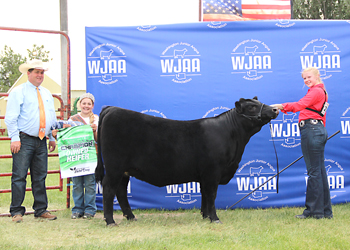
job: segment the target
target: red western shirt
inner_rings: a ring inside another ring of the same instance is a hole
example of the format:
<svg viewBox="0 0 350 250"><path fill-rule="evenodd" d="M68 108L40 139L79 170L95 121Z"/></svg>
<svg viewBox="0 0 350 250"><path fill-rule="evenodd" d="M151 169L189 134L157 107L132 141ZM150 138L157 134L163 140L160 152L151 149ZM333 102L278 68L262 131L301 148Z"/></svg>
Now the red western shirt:
<svg viewBox="0 0 350 250"><path fill-rule="evenodd" d="M322 120L325 127L326 123L326 113L323 117L316 113L316 112L305 109L306 107L319 111L323 108L323 103L328 100L328 96L327 95L326 97L324 84L320 84L315 85L312 87L310 87L306 95L297 102L284 103L282 104L284 108L282 111L283 113L292 112L294 113L300 111L299 118L299 122L303 120L312 119Z"/></svg>

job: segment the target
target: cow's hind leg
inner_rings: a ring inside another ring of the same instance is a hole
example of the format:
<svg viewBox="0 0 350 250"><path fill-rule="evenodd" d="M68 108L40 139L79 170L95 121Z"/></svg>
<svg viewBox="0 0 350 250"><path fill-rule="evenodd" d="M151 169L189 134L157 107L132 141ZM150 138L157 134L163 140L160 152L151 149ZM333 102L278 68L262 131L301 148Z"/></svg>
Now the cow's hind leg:
<svg viewBox="0 0 350 250"><path fill-rule="evenodd" d="M121 182L117 190L117 193L116 193L119 204L123 213L123 216L127 218L127 220L137 220L132 212L130 205L128 201L127 194L127 188L129 181L130 177L124 174L122 178Z"/></svg>
<svg viewBox="0 0 350 250"><path fill-rule="evenodd" d="M113 217L113 201L118 187L110 183L110 179L106 177L105 177L102 182L103 190L103 202L104 218L107 224L107 226L111 226L116 225L114 220Z"/></svg>
<svg viewBox="0 0 350 250"><path fill-rule="evenodd" d="M209 214L208 210L207 201L206 192L203 192L204 189L201 183L201 191L202 197L201 208L201 212L203 219L209 218Z"/></svg>

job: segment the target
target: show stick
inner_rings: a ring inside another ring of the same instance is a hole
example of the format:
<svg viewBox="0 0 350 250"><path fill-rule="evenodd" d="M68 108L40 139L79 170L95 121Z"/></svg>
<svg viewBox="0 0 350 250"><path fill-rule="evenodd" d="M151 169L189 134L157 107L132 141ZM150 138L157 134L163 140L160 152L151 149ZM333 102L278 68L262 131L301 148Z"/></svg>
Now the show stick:
<svg viewBox="0 0 350 250"><path fill-rule="evenodd" d="M233 206L228 207L228 209L230 209L237 204L254 192L261 187L278 175L294 164L298 161L304 157L302 156L301 156L295 160L279 172L260 185L249 193L232 205ZM327 138L328 141L330 139L339 133L341 131L339 130Z"/></svg>

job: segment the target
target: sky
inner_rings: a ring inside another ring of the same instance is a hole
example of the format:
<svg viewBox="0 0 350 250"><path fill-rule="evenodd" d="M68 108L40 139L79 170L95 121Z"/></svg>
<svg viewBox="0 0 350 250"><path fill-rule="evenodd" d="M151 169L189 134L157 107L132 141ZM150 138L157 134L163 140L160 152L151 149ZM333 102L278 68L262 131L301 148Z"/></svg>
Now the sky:
<svg viewBox="0 0 350 250"><path fill-rule="evenodd" d="M85 27L104 26L126 26L155 25L177 23L187 23L198 22L199 18L199 0L90 0L67 0L68 18L68 34L70 38L71 58L71 90L86 90L85 53ZM0 27L7 27L59 31L60 29L60 13L59 0L0 0L0 7L1 11L0 20ZM18 31L5 31L0 29L0 51L3 51L5 45L11 47L15 52L27 57L28 56L27 49L31 49L34 43L39 46L44 45L44 49L50 52L50 57L54 59L49 64L50 69L46 74L60 85L61 83L61 54L60 39L61 35L57 34L47 34Z"/></svg>

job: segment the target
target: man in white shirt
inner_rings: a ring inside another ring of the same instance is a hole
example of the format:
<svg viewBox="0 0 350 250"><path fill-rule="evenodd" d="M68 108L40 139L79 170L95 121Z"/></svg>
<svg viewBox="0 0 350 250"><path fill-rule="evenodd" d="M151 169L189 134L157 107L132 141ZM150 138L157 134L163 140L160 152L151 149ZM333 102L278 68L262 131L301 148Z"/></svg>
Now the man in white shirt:
<svg viewBox="0 0 350 250"><path fill-rule="evenodd" d="M22 204L25 196L27 171L30 169L34 201L33 208L35 217L52 220L58 219L46 210L48 205L45 182L47 174L48 151L46 137L49 136L49 149L51 153L55 149L56 145L55 139L52 137L50 128L56 121L56 117L53 98L51 94L47 89L40 86L44 79L44 73L47 69L41 60L33 60L28 63L21 64L19 68L20 72L28 75L28 81L13 89L9 95L8 100L5 121L8 130L8 134L11 139L11 150L13 159L11 185L12 193L12 198L10 208L11 217L14 222L22 222L25 212L25 208ZM41 116L39 110L40 96L42 101L44 109L44 120L45 128L40 128L40 120ZM45 133L43 139L39 139L39 129Z"/></svg>

